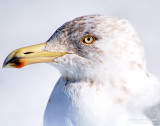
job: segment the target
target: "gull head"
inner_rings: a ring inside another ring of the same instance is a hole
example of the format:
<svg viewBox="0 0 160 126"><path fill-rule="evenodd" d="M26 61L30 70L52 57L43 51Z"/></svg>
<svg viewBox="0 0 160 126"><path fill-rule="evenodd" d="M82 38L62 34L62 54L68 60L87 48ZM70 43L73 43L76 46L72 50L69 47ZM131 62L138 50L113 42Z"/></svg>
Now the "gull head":
<svg viewBox="0 0 160 126"><path fill-rule="evenodd" d="M141 67L145 67L144 56L143 49L136 34L134 30L130 24L127 20L121 18L99 15L90 15L86 16L79 17L67 22L57 29L47 42L36 45L26 47L18 49L10 53L4 62L3 67L7 67L20 68L27 65L35 63L49 63L58 69L64 77L68 78L81 79L86 79L86 78L90 80L104 75L111 70L119 71L120 69L127 68L134 67L132 68Z"/></svg>

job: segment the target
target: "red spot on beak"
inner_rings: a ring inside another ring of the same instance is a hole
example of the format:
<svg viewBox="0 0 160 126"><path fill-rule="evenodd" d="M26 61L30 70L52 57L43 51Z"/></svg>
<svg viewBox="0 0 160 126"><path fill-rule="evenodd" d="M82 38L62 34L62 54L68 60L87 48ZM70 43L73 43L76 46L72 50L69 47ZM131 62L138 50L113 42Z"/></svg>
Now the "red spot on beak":
<svg viewBox="0 0 160 126"><path fill-rule="evenodd" d="M16 65L15 66L15 67L20 69L21 68L25 66L25 62L23 61L21 61L20 64Z"/></svg>

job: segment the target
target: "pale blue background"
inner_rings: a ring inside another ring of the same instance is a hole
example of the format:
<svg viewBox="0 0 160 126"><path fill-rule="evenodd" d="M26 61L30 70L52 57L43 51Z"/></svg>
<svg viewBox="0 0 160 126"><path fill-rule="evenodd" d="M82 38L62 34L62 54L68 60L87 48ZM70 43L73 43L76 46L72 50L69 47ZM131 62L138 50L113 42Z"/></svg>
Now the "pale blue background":
<svg viewBox="0 0 160 126"><path fill-rule="evenodd" d="M145 48L148 63L148 67L150 71L160 77L160 73L159 69L160 59L159 55L160 53L159 46L160 48L160 14L160 0L87 0L83 0L79 1L75 0L0 0L0 66L2 66L4 60L7 55L12 51L18 48L39 43L44 42L52 35L55 30L65 22L76 17L84 15L93 14L101 14L117 16L125 18L129 20L133 25L137 31L140 37ZM37 64L33 65L27 66L22 69L0 69L0 126L42 126L43 120L43 114L50 94L56 82L60 75L56 69L51 66L47 64Z"/></svg>

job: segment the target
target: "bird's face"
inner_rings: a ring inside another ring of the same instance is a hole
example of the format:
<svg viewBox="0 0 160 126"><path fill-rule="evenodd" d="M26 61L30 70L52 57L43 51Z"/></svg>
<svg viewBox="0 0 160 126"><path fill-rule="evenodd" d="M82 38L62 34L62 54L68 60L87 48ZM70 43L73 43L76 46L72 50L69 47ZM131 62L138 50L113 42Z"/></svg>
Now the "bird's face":
<svg viewBox="0 0 160 126"><path fill-rule="evenodd" d="M63 25L58 29L56 31L46 43L44 43L32 46L21 48L14 51L8 56L4 62L3 67L8 67L20 68L26 65L43 62L48 63L52 63L56 67L63 73L67 74L72 72L73 74L78 71L86 71L84 69L95 68L99 65L106 64L106 62L109 62L114 59L119 58L123 59L126 53L134 53L134 49L129 51L127 49L126 45L130 46L132 42L135 47L139 45L131 41L136 36L134 31L130 25L126 20L114 17L108 17L100 15L92 15L80 17L68 22ZM138 41L137 39L132 41ZM129 43L126 42L131 42Z"/></svg>

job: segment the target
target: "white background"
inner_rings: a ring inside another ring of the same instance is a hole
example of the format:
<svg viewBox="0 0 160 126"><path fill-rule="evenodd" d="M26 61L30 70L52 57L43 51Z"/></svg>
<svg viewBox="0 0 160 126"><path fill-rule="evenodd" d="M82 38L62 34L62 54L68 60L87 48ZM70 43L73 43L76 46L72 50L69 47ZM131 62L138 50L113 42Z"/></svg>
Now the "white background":
<svg viewBox="0 0 160 126"><path fill-rule="evenodd" d="M160 14L160 0L87 0L89 1L83 0L79 1L75 0L10 0L0 0L0 66L2 66L4 60L9 53L14 50L18 48L39 43L44 42L53 34L53 32L65 22L71 19L75 18L79 16L91 14L101 14L122 17L128 19L133 25L137 31L140 38L145 48L149 71L160 77L160 73L159 69L160 59L159 55L160 53L159 46L160 48ZM50 94L56 82L60 75L58 71L51 66L47 64L37 64L33 65L27 66L21 69L0 69L0 126L42 126L43 120L43 114Z"/></svg>

